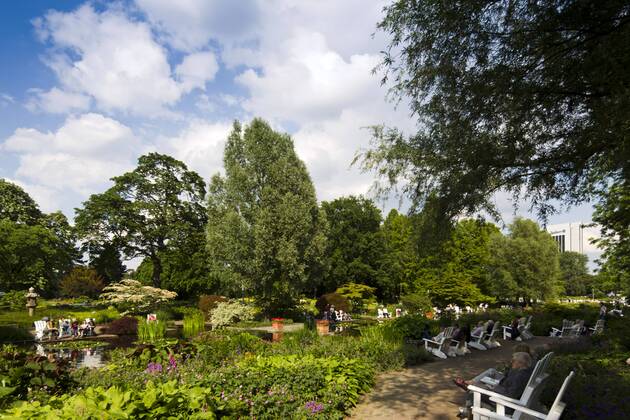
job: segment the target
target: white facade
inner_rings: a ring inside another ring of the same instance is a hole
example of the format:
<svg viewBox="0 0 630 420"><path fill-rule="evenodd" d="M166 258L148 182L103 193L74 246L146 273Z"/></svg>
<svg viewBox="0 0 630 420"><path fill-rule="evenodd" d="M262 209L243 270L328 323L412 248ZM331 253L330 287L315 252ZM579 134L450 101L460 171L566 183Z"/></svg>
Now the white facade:
<svg viewBox="0 0 630 420"><path fill-rule="evenodd" d="M587 255L601 252L591 241L600 237L600 227L590 222L586 223L582 222L576 222L572 223L558 224L546 226L546 229L553 237L557 241L559 252L572 251Z"/></svg>

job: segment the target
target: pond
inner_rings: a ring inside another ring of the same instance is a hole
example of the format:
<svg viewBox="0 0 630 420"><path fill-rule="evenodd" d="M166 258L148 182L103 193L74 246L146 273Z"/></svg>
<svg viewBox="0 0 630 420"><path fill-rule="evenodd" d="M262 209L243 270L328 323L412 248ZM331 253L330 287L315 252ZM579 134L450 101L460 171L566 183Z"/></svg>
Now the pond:
<svg viewBox="0 0 630 420"><path fill-rule="evenodd" d="M45 344L35 344L33 349L36 354L51 359L63 359L68 360L77 368L85 367L92 368L99 368L104 366L107 362L107 350L111 347L106 343L93 342L89 343L85 342L85 347L76 345L72 346L72 348L55 346L48 346Z"/></svg>

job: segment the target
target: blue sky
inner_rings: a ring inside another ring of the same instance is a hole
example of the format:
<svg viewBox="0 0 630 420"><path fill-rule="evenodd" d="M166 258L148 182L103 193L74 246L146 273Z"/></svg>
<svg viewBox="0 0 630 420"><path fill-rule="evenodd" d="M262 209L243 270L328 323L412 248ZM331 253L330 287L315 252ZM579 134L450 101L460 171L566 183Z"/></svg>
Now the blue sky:
<svg viewBox="0 0 630 420"><path fill-rule="evenodd" d="M384 123L411 132L415 126L404 103L397 108L385 100L386 89L371 72L388 40L384 33L373 34L385 2L356 0L335 1L255 0L132 0L117 2L53 1L39 0L5 3L0 18L0 140L0 176L19 184L36 199L45 212L60 209L72 219L74 209L91 194L102 192L110 185L108 179L133 168L137 157L152 150L176 156L207 179L222 168L222 148L232 121L262 116L278 129L292 133L297 151L310 170L320 200L327 200L347 194L368 194L374 178L349 165L357 150L368 146L369 136L365 126ZM552 217L550 223L590 221L591 205L585 205ZM516 214L530 216L525 203L516 213L505 195L498 194L495 200L507 222Z"/></svg>

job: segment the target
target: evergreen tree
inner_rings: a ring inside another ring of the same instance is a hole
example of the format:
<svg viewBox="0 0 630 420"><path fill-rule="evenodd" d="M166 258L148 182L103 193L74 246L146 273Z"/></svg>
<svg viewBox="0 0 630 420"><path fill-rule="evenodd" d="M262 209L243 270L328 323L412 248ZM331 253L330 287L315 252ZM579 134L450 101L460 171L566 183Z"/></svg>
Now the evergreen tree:
<svg viewBox="0 0 630 420"><path fill-rule="evenodd" d="M560 269L565 291L566 294L570 296L582 296L590 292L587 288L590 280L590 275L587 268L588 256L575 252L568 251L560 253L559 258Z"/></svg>
<svg viewBox="0 0 630 420"><path fill-rule="evenodd" d="M378 282L381 294L389 301L393 302L412 289L417 275L418 259L413 241L413 227L410 219L393 208L386 218L381 228L384 250L380 260L381 268Z"/></svg>
<svg viewBox="0 0 630 420"><path fill-rule="evenodd" d="M295 153L292 140L289 135L277 133L265 122L255 118L244 130L236 121L225 147L224 160L225 176L215 175L211 180L208 204L207 246L212 269L221 279L226 289L234 294L246 293L256 297L267 312L293 306L301 292L315 289L321 280L327 226L325 216L318 208L313 184L304 164Z"/></svg>

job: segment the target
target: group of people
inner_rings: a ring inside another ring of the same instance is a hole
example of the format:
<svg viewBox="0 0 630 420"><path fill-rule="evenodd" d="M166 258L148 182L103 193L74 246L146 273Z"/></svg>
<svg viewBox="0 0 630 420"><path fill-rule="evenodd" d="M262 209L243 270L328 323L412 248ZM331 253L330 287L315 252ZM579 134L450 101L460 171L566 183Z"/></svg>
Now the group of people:
<svg viewBox="0 0 630 420"><path fill-rule="evenodd" d="M341 309L335 311L335 307L332 305L323 313L323 319L331 322L332 323L339 322L352 321L350 314L346 312Z"/></svg>
<svg viewBox="0 0 630 420"><path fill-rule="evenodd" d="M80 325L77 319L63 318L59 319L56 326L54 320L44 316L42 320L46 322L45 334L50 338L78 337L82 337L94 335L95 323L93 318L86 318Z"/></svg>

